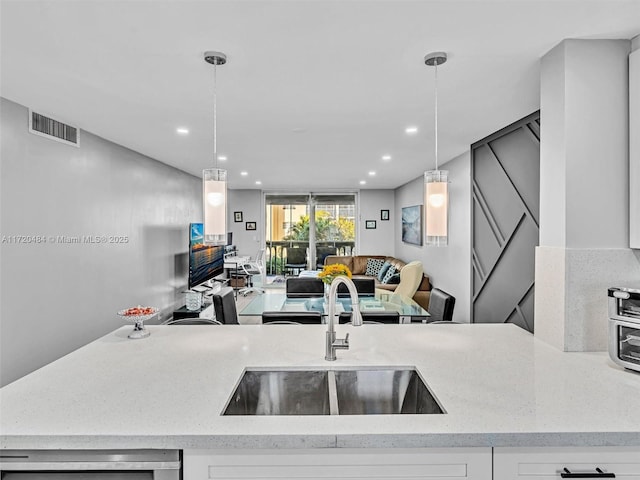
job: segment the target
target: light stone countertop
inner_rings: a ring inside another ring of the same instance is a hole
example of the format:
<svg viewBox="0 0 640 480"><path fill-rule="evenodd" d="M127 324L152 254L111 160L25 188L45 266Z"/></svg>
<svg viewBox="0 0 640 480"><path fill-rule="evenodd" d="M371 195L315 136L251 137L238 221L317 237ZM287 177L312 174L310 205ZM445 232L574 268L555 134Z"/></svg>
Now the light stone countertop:
<svg viewBox="0 0 640 480"><path fill-rule="evenodd" d="M640 374L623 370L611 362L606 353L562 353L513 325L405 325L337 325L338 337L350 332L351 350L339 350L337 362L324 361L325 325L149 326L150 338L129 341L130 326L121 328L0 389L0 446L5 449L76 448L235 448L529 446L640 446ZM341 368L350 366L415 366L447 413L438 415L286 416L220 416L245 367Z"/></svg>

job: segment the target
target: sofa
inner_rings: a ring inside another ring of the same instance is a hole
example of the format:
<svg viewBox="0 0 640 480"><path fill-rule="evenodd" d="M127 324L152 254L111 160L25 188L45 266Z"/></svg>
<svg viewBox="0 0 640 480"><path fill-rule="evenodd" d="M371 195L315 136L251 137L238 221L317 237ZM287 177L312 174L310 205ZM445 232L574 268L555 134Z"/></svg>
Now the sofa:
<svg viewBox="0 0 640 480"><path fill-rule="evenodd" d="M391 283L385 283L376 275L367 275L367 266L370 259L381 260L393 266L398 273L396 275L399 277L401 271L408 264L399 259L392 257L377 255L366 255L346 256L330 255L325 258L325 265L340 263L346 265L351 271L354 278L374 278L377 290L395 291L399 285L399 278L392 279ZM412 297L421 307L427 310L429 305L431 286L429 278L422 270L422 266L420 263L419 269L422 274L422 278L417 280L417 288ZM415 268L419 262L412 262L410 268ZM414 287L410 287L412 291Z"/></svg>

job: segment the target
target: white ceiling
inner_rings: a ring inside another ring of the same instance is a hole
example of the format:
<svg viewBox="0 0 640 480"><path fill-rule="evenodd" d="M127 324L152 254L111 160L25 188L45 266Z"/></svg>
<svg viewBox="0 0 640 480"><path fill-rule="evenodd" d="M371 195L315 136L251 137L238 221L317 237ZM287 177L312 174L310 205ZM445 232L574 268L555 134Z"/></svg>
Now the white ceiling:
<svg viewBox="0 0 640 480"><path fill-rule="evenodd" d="M204 168L213 167L213 67L203 61L203 51L216 49L228 55L228 64L218 68L218 151L229 159L219 164L228 170L230 188L319 189L396 188L434 166L434 69L423 64L426 52L447 51L450 60L439 68L439 152L440 164L468 150L470 144L539 108L539 59L564 38L632 38L640 33L640 0L561 1L508 1L298 0L227 1L1 0L1 95L198 176ZM407 125L419 126L419 133L411 138L403 132ZM178 136L174 130L181 125L191 129L188 136ZM390 153L392 161L380 159Z"/></svg>

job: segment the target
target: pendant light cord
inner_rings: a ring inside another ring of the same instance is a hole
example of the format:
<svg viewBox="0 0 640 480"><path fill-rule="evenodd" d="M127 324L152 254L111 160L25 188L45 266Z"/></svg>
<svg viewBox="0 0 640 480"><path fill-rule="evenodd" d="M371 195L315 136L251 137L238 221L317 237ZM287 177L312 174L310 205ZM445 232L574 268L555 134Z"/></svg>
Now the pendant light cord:
<svg viewBox="0 0 640 480"><path fill-rule="evenodd" d="M435 138L434 142L435 146L435 170L438 171L438 72L438 60L436 59L434 64L435 70Z"/></svg>
<svg viewBox="0 0 640 480"><path fill-rule="evenodd" d="M213 120L213 147L215 166L216 170L218 167L217 142L217 61L214 64L214 89L213 95L214 99Z"/></svg>

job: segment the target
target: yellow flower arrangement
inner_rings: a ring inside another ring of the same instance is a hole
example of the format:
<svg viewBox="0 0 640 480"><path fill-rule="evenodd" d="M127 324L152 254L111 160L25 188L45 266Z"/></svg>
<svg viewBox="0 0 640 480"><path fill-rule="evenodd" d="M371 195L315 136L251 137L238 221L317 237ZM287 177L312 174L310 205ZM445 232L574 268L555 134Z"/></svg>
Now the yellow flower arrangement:
<svg viewBox="0 0 640 480"><path fill-rule="evenodd" d="M322 271L317 276L326 284L331 284L334 278L338 276L345 276L351 279L352 273L346 265L339 263L334 264L325 265Z"/></svg>

